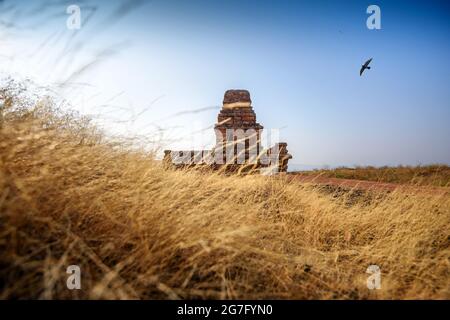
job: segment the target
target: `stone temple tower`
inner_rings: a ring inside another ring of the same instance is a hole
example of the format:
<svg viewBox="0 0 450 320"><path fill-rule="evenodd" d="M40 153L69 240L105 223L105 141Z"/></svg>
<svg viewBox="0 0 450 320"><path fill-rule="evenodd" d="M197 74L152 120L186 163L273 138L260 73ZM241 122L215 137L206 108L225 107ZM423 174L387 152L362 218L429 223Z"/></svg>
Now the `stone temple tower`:
<svg viewBox="0 0 450 320"><path fill-rule="evenodd" d="M227 146L234 145L234 155L238 153L238 148L237 143L239 138L236 134L240 130L244 135L243 142L241 138L242 145L245 146L245 159L248 160L251 152L258 156L262 150L260 142L263 126L256 122L256 115L251 105L250 93L246 90L227 90L224 95L223 106L218 115L218 122L215 126L216 140L216 151Z"/></svg>
<svg viewBox="0 0 450 320"><path fill-rule="evenodd" d="M287 144L283 142L279 142L267 149L264 149L261 144L261 138L263 126L256 122L256 115L253 109L250 94L247 90L227 90L224 95L223 101L223 105L217 117L218 122L214 126L216 137L216 144L213 150L193 150L181 151L165 150L164 162L169 166L178 168L193 167L206 167L215 170L223 170L229 172L265 172L278 173L287 171L288 160L292 158L287 149Z"/></svg>

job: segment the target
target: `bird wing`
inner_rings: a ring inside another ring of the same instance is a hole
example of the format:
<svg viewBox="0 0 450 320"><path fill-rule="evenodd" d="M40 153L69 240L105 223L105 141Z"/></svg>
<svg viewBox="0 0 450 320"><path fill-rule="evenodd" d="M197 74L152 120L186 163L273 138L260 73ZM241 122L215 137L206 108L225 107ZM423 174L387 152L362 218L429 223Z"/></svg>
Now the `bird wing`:
<svg viewBox="0 0 450 320"><path fill-rule="evenodd" d="M373 58L371 58L365 62L364 67L367 67L369 65Z"/></svg>
<svg viewBox="0 0 450 320"><path fill-rule="evenodd" d="M363 72L368 66L372 60L374 58L371 58L365 62L364 65L363 64L360 70L360 76L361 76Z"/></svg>

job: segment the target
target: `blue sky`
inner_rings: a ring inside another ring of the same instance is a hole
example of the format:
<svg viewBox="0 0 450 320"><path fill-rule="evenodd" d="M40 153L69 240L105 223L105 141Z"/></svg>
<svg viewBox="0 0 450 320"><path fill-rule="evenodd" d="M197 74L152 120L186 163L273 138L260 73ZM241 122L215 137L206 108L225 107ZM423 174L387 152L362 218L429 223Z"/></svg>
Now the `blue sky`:
<svg viewBox="0 0 450 320"><path fill-rule="evenodd" d="M12 17L18 28L0 42L6 48L0 62L2 72L33 79L37 83L51 86L59 83L107 48L116 48L113 54L103 54L100 61L59 91L82 113L95 114L105 129L152 136L159 128L165 129L164 148L206 148L214 139L213 129L201 130L214 124L225 89L241 88L250 90L258 121L268 129L280 129L281 140L286 141L293 158L291 168L303 168L346 165L382 165L444 163L450 164L450 61L450 3L445 1L235 1L169 1L155 0L144 2L123 16L113 14L121 5L122 1L63 1L35 13L39 1L25 1L18 5L22 13ZM78 32L66 29L65 6L78 3L81 7L82 20L88 16L90 6L98 9ZM369 30L366 26L366 9L371 3L381 7L381 30ZM372 69L359 77L359 65L372 56ZM203 112L187 113L183 111L204 108ZM3 16L1 20L9 20L12 16ZM133 114L138 118L128 121Z"/></svg>

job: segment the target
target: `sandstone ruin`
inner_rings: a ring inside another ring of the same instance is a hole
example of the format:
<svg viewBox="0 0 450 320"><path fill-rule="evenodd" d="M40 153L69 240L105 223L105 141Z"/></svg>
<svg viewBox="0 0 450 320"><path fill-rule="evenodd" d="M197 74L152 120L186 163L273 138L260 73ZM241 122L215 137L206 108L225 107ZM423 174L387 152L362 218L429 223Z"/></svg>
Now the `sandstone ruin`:
<svg viewBox="0 0 450 320"><path fill-rule="evenodd" d="M261 147L261 137L263 126L256 122L256 115L251 105L250 93L246 90L227 90L224 95L223 106L218 115L218 121L214 128L216 136L216 146L211 150L199 150L179 151L165 150L164 163L169 166L173 166L177 168L197 166L202 167L207 167L216 170L222 169L228 172L256 172L269 171L273 173L286 172L288 167L288 160L293 157L287 152L287 143L279 142L267 150Z"/></svg>

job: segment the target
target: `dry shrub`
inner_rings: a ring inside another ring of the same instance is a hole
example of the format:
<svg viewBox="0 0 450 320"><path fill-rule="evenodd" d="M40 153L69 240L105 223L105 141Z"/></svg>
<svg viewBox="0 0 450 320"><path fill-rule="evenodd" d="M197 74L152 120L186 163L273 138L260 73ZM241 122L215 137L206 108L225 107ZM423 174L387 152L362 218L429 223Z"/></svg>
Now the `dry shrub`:
<svg viewBox="0 0 450 320"><path fill-rule="evenodd" d="M230 298L357 299L377 298L391 299L432 298L449 299L449 228L450 198L447 194L393 192L368 203L362 199L348 205L344 196L337 198L310 185L288 180L282 177L244 176L226 176L210 173L164 170L151 154L130 149L107 139L86 122L56 111L45 102L33 108L8 108L4 110L0 133L0 298L29 298L60 299L83 298L120 299ZM66 267L72 264L81 266L82 290L66 289ZM372 264L380 265L382 273L382 289L368 291L366 268Z"/></svg>

